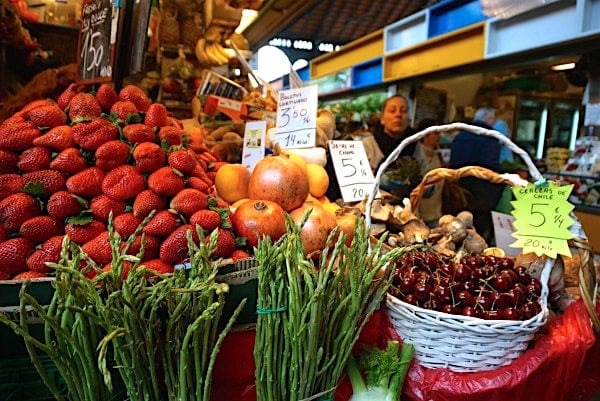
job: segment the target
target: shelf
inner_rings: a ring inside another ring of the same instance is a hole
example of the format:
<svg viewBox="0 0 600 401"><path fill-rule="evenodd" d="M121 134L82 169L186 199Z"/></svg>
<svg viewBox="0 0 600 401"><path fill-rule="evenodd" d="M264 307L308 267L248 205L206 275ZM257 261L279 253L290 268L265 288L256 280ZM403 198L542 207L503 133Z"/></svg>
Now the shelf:
<svg viewBox="0 0 600 401"><path fill-rule="evenodd" d="M429 24L429 9L425 9L420 12L416 13L389 25L384 28L384 54L386 54L404 49L410 47L427 40L429 36L428 28Z"/></svg>

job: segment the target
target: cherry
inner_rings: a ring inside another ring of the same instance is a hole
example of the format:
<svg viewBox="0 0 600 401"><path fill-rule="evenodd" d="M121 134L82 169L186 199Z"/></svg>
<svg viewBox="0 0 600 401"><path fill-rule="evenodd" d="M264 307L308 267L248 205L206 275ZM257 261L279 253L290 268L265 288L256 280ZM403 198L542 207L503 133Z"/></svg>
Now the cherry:
<svg viewBox="0 0 600 401"><path fill-rule="evenodd" d="M480 263L477 257L475 256L470 256L462 260L466 263L466 265L472 269L480 266Z"/></svg>
<svg viewBox="0 0 600 401"><path fill-rule="evenodd" d="M418 304L417 300L413 294L406 294L401 300L409 304L417 306L416 305Z"/></svg>
<svg viewBox="0 0 600 401"><path fill-rule="evenodd" d="M412 292L416 280L414 275L410 273L404 275L397 286L400 291L405 294L408 294Z"/></svg>
<svg viewBox="0 0 600 401"><path fill-rule="evenodd" d="M513 283L517 283L518 281L518 277L516 273L512 270L508 269L504 269L500 271L500 274L506 274L510 276Z"/></svg>
<svg viewBox="0 0 600 401"><path fill-rule="evenodd" d="M538 314L536 306L540 306L536 303L538 302L529 301L519 306L519 308L522 314L523 318L523 319L527 320L532 318Z"/></svg>
<svg viewBox="0 0 600 401"><path fill-rule="evenodd" d="M509 320L521 320L522 318L522 313L521 313L520 309L513 307L506 307L508 308L504 308L502 312L503 312L505 318Z"/></svg>
<svg viewBox="0 0 600 401"><path fill-rule="evenodd" d="M512 288L514 284L514 283L511 277L507 274L503 273L498 273L500 274L495 275L492 280L492 285L496 290L501 291L506 291Z"/></svg>
<svg viewBox="0 0 600 401"><path fill-rule="evenodd" d="M434 298L430 298L423 303L423 307L427 309L438 311L441 311L442 307L443 304L436 299Z"/></svg>
<svg viewBox="0 0 600 401"><path fill-rule="evenodd" d="M424 301L430 298L431 293L432 289L431 285L426 281L424 280L418 279L414 286L413 290L413 294L417 300L422 301Z"/></svg>
<svg viewBox="0 0 600 401"><path fill-rule="evenodd" d="M502 269L513 269L514 265L514 261L510 258L504 257L503 258L499 258L499 259L497 262L497 266Z"/></svg>
<svg viewBox="0 0 600 401"><path fill-rule="evenodd" d="M476 298L476 302L483 310L487 310L492 308L493 301L492 300L491 296L487 294L481 294Z"/></svg>
<svg viewBox="0 0 600 401"><path fill-rule="evenodd" d="M442 312L456 315L460 314L460 310L456 307L450 304L444 304L442 307Z"/></svg>
<svg viewBox="0 0 600 401"><path fill-rule="evenodd" d="M518 305L524 302L525 300L525 292L524 292L518 287L514 287L511 289L506 293L509 297L509 303L512 305Z"/></svg>
<svg viewBox="0 0 600 401"><path fill-rule="evenodd" d="M475 306L476 302L475 298L472 296L470 292L465 290L461 290L456 294L456 298L461 305L466 306Z"/></svg>
<svg viewBox="0 0 600 401"><path fill-rule="evenodd" d="M472 306L466 306L462 309L461 313L462 315L470 317L482 318L483 316L483 312L479 309L476 308Z"/></svg>
<svg viewBox="0 0 600 401"><path fill-rule="evenodd" d="M443 303L447 303L451 301L452 297L452 292L451 288L437 284L438 285L434 286L433 291L435 297L439 302Z"/></svg>
<svg viewBox="0 0 600 401"><path fill-rule="evenodd" d="M470 279L471 277L471 273L472 269L467 265L466 264L461 262L458 265L455 269L454 276L455 281L463 282Z"/></svg>
<svg viewBox="0 0 600 401"><path fill-rule="evenodd" d="M529 283L527 285L528 293L536 296L538 298L541 294L542 286L540 281L536 278L531 278Z"/></svg>
<svg viewBox="0 0 600 401"><path fill-rule="evenodd" d="M527 268L523 266L517 266L515 269L518 279L519 282L523 284L528 285L531 280L531 277L527 270Z"/></svg>
<svg viewBox="0 0 600 401"><path fill-rule="evenodd" d="M452 283L452 279L449 277L442 276L444 277L438 277L438 284L445 287L450 287Z"/></svg>
<svg viewBox="0 0 600 401"><path fill-rule="evenodd" d="M511 302L511 300L507 293L502 293L494 292L491 294L492 306L493 308L498 309L503 309L508 306Z"/></svg>
<svg viewBox="0 0 600 401"><path fill-rule="evenodd" d="M487 266L493 267L497 266L498 262L498 258L495 256L491 255L488 255L484 256L484 264Z"/></svg>
<svg viewBox="0 0 600 401"><path fill-rule="evenodd" d="M471 293L473 293L477 287L477 286L473 280L467 280L462 283L462 289L463 289Z"/></svg>
<svg viewBox="0 0 600 401"><path fill-rule="evenodd" d="M450 277L452 277L454 273L455 269L455 265L452 263L442 263L438 268L439 271L444 275Z"/></svg>

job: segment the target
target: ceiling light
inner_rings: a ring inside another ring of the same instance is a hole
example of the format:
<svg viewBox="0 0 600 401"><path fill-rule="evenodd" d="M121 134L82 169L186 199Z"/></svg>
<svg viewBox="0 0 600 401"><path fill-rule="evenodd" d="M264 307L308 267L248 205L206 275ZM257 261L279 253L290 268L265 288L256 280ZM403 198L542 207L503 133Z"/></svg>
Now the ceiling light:
<svg viewBox="0 0 600 401"><path fill-rule="evenodd" d="M573 62L568 63L554 65L550 68L555 71L561 71L573 69L575 68L575 63Z"/></svg>
<svg viewBox="0 0 600 401"><path fill-rule="evenodd" d="M480 0L481 9L484 14L490 17L503 18L509 18L547 3L553 2L558 0Z"/></svg>
<svg viewBox="0 0 600 401"><path fill-rule="evenodd" d="M238 26L235 30L236 33L240 34L256 19L258 15L258 11L257 10L249 9L243 9L242 12L242 16L240 22Z"/></svg>

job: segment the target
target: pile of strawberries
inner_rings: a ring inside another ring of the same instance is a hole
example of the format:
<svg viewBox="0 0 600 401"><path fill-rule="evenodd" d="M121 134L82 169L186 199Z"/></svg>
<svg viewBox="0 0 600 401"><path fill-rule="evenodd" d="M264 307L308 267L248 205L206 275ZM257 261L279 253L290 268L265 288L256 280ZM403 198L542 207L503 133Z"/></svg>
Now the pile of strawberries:
<svg viewBox="0 0 600 401"><path fill-rule="evenodd" d="M14 115L0 124L0 280L45 276L53 271L45 263L58 261L64 235L68 235L100 267L109 269L112 255L108 240L108 221L111 210L114 218L114 229L125 241L151 212L155 213L143 230L145 241L144 263L146 267L164 273L172 271L174 266L188 258L186 232L198 224L208 233L218 229L218 243L213 258L239 258L249 256L239 244L243 242L233 234L229 224L228 205L215 195L213 183L216 170L224 163L209 153L200 136L189 136L178 119L173 118L162 104L152 102L141 89L133 85L126 86L118 93L108 84L101 84L95 94L82 85L72 84L56 100L44 99L31 102ZM127 253L137 254L141 245L141 234L135 240Z"/></svg>

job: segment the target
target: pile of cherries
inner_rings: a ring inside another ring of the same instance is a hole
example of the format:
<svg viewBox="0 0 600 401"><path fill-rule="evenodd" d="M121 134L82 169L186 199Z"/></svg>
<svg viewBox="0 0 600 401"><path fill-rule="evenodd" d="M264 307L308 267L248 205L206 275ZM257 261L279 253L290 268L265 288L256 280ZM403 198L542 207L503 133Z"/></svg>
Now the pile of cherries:
<svg viewBox="0 0 600 401"><path fill-rule="evenodd" d="M390 293L404 302L424 308L451 314L468 316L490 320L528 320L542 311L538 301L542 287L539 279L531 277L524 266L515 266L511 258L486 255L474 255L463 257L458 263L432 250L414 250L403 255L397 263L397 271L390 289Z"/></svg>

